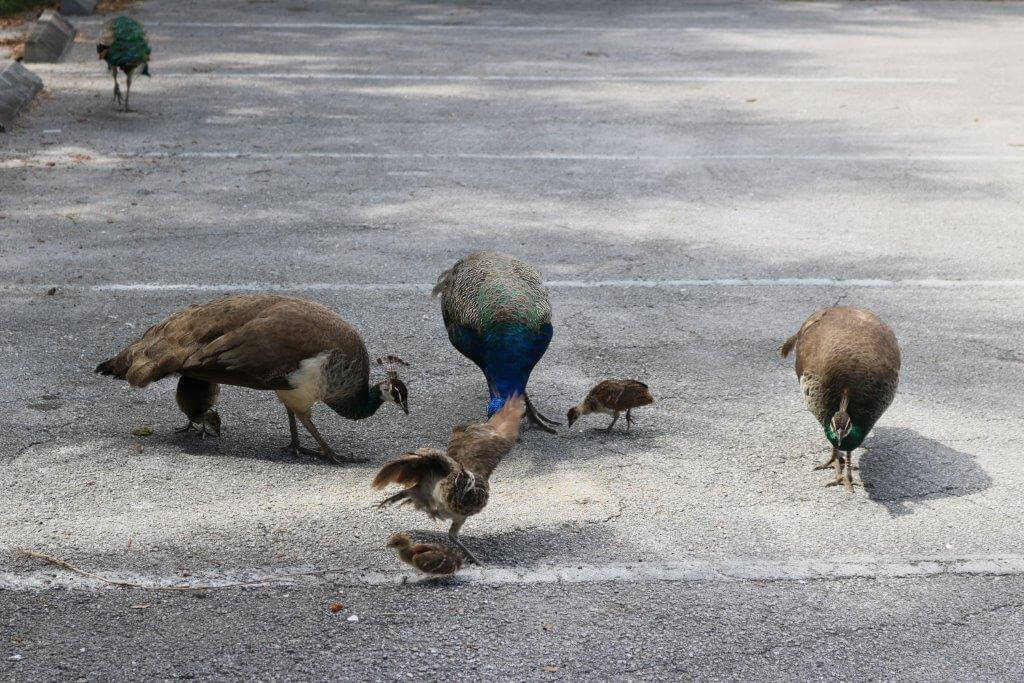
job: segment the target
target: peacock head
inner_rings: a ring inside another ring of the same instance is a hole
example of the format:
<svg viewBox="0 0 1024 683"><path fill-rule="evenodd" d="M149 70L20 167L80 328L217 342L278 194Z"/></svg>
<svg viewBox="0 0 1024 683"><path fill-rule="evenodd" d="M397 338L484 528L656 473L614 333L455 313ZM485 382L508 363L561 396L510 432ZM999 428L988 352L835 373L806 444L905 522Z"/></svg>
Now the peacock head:
<svg viewBox="0 0 1024 683"><path fill-rule="evenodd" d="M377 363L386 369L386 377L378 385L382 400L398 404L407 416L410 412L408 402L408 390L404 382L398 377L398 366L408 367L408 363L393 355L377 358Z"/></svg>

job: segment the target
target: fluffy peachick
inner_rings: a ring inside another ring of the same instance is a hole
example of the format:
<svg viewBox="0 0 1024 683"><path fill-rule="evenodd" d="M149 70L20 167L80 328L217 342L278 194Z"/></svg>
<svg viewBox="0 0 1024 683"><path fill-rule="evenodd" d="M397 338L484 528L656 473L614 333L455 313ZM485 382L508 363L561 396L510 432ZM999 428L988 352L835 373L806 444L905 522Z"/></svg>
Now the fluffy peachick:
<svg viewBox="0 0 1024 683"><path fill-rule="evenodd" d="M625 412L627 432L634 421L631 414L632 409L651 404L654 400L647 385L636 380L624 379L608 379L599 383L590 391L582 402L567 411L567 420L569 427L581 416L592 413L601 413L612 415L613 419L606 429L611 431L622 412Z"/></svg>

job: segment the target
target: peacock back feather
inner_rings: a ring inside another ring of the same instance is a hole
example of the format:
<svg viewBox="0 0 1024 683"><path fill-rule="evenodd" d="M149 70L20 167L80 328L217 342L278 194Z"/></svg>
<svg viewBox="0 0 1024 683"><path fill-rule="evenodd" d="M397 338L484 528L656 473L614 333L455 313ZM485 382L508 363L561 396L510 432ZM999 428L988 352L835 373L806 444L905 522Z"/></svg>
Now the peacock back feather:
<svg viewBox="0 0 1024 683"><path fill-rule="evenodd" d="M488 414L496 412L510 395L524 393L531 372L546 350L552 338L551 307L546 290L538 272L527 264L510 256L496 252L482 251L469 254L440 276L433 293L441 295L442 312L449 339L455 348L477 365L486 377L490 394Z"/></svg>
<svg viewBox="0 0 1024 683"><path fill-rule="evenodd" d="M131 71L137 68L148 64L151 52L145 31L139 22L127 16L119 16L105 23L97 47L97 51L111 69L121 68L126 71Z"/></svg>

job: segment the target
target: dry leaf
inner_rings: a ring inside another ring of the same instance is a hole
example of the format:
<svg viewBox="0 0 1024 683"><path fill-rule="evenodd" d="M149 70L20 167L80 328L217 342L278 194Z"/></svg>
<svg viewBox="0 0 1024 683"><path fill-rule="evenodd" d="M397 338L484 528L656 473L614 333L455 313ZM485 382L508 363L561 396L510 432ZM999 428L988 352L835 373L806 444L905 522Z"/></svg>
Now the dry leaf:
<svg viewBox="0 0 1024 683"><path fill-rule="evenodd" d="M153 429L148 426L145 426L134 429L132 432L133 435L143 437L147 437L153 435Z"/></svg>
<svg viewBox="0 0 1024 683"><path fill-rule="evenodd" d="M554 666L543 666L539 668L541 669L539 670L550 673L557 672L558 668Z"/></svg>
<svg viewBox="0 0 1024 683"><path fill-rule="evenodd" d="M339 602L335 602L330 604L329 609L331 613L337 613L343 609L344 605Z"/></svg>

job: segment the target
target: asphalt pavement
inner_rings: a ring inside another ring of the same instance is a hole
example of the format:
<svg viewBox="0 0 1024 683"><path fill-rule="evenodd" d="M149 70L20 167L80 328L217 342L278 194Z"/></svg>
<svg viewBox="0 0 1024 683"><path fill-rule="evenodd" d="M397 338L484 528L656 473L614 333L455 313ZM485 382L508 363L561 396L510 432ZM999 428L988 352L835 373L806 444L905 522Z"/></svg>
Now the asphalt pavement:
<svg viewBox="0 0 1024 683"><path fill-rule="evenodd" d="M635 2L337 2L326 0L147 0L124 10L145 23L152 43L152 78L135 79L131 114L113 108L112 84L93 48L103 16L74 19L81 35L66 63L35 66L47 89L0 143L0 409L8 425L0 434L0 678L12 680L180 678L506 680L848 679L959 680L1020 679L1024 524L1020 513L1024 287L1024 99L1024 5L1010 2ZM446 527L407 509L378 510L370 479L386 460L421 445L443 445L451 425L482 417L487 390L479 371L449 346L430 288L441 269L478 247L501 249L535 264L550 285L556 337L530 382L531 397L548 416L563 415L599 378L641 378L657 397L630 432L604 433L605 416L591 416L553 436L529 430L493 476L490 504L463 529L464 542L487 564L442 581L417 578L383 546L394 530L440 541ZM273 395L225 386L219 440L182 434L171 381L136 390L91 370L174 309L226 293L279 290L320 301L356 325L373 356L392 352L409 361L410 417L387 404L371 419L349 423L320 406L313 419L336 449L371 458L368 464L336 468L280 451L289 436L284 410ZM870 307L893 326L904 352L899 394L856 457L864 488L825 488L826 441L804 407L792 366L777 349L813 310L839 302ZM46 553L95 576L88 577L16 552ZM96 576L149 587L115 588Z"/></svg>

